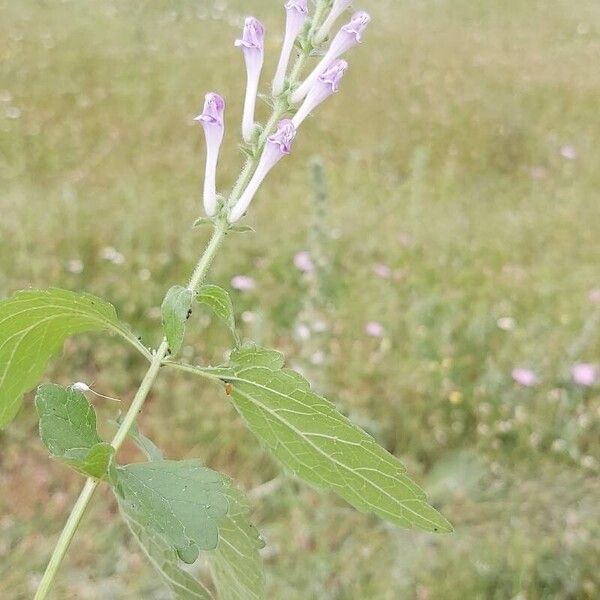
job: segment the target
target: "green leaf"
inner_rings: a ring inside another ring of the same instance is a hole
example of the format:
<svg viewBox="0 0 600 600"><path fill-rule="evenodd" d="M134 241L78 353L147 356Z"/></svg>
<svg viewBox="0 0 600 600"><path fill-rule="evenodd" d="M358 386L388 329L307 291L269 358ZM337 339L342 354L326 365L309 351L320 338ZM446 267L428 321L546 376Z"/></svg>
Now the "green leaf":
<svg viewBox="0 0 600 600"><path fill-rule="evenodd" d="M235 328L235 321L233 305L229 294L219 286L210 284L201 286L196 297L198 302L207 306L221 319L225 322L237 342L237 336Z"/></svg>
<svg viewBox="0 0 600 600"><path fill-rule="evenodd" d="M134 422L130 428L127 435L144 453L149 461L162 460L164 457L162 452L153 441L140 432L137 423ZM110 422L118 428L123 422L122 415L120 415L113 421Z"/></svg>
<svg viewBox="0 0 600 600"><path fill-rule="evenodd" d="M131 515L122 512L123 517L138 544L150 562L158 572L177 600L213 600L212 596L203 585L179 567L177 555L164 539L153 531L148 529L133 519Z"/></svg>
<svg viewBox="0 0 600 600"><path fill-rule="evenodd" d="M144 528L161 536L185 563L192 564L197 558L200 550L213 550L218 544L218 523L227 512L229 506L221 475L205 467L197 460L172 461L162 460L150 462L126 465L115 469L113 484L120 499L121 506L126 515Z"/></svg>
<svg viewBox="0 0 600 600"><path fill-rule="evenodd" d="M281 462L295 474L311 484L333 490L359 510L370 511L400 526L416 526L427 531L452 532L452 527L448 521L427 503L425 494L406 474L404 466L367 434L337 411L333 404L311 391L308 382L298 374L283 367L283 356L277 352L256 348L246 348L232 352L228 376L220 369L218 377L232 384L230 398L253 432Z"/></svg>
<svg viewBox="0 0 600 600"><path fill-rule="evenodd" d="M199 217L201 218L196 219L193 224L192 228L197 228L206 225L213 225L214 223L213 219L208 218L204 217Z"/></svg>
<svg viewBox="0 0 600 600"><path fill-rule="evenodd" d="M262 561L258 550L265 546L256 529L249 520L249 509L247 501L243 493L230 485L226 491L229 502L229 511L219 525L219 541L216 549L208 555L209 562L214 581L219 593L219 600L262 600L265 596L265 580Z"/></svg>
<svg viewBox="0 0 600 600"><path fill-rule="evenodd" d="M189 317L193 300L193 292L185 287L179 286L175 286L170 288L165 297L161 309L163 329L168 342L171 353L174 356L179 350L183 342L186 321Z"/></svg>
<svg viewBox="0 0 600 600"><path fill-rule="evenodd" d="M35 401L40 420L39 426L41 438L53 457L67 464L76 470L88 476L101 478L106 474L111 460L114 454L114 448L99 437L96 428L96 415L93 407L82 392L52 384L45 384L38 388Z"/></svg>
<svg viewBox="0 0 600 600"><path fill-rule="evenodd" d="M233 225L229 227L228 231L230 231L240 233L254 233L255 231L252 227L245 225Z"/></svg>
<svg viewBox="0 0 600 600"><path fill-rule="evenodd" d="M5 427L15 416L20 407L23 394L33 388L39 380L50 358L59 352L66 338L74 334L93 331L111 330L119 334L146 356L148 352L129 330L118 320L114 307L105 301L92 295L57 289L21 291L9 299L0 301L0 429Z"/></svg>

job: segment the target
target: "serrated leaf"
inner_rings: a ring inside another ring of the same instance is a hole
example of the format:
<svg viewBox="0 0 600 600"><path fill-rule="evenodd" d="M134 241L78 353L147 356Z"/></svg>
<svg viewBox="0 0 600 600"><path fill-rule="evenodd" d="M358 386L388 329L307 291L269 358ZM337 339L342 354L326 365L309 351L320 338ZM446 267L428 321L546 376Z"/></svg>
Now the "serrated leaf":
<svg viewBox="0 0 600 600"><path fill-rule="evenodd" d="M67 464L79 472L91 477L100 478L105 476L114 453L114 448L99 437L96 428L96 415L93 407L83 393L54 384L45 384L38 388L35 401L40 420L39 425L41 439L53 457Z"/></svg>
<svg viewBox="0 0 600 600"><path fill-rule="evenodd" d="M123 517L138 544L152 565L158 572L166 585L171 589L176 600L213 600L213 597L203 585L178 566L178 556L166 541L153 531L146 528L132 518L130 514L122 513Z"/></svg>
<svg viewBox="0 0 600 600"><path fill-rule="evenodd" d="M228 510L229 505L221 475L205 467L197 460L180 461L162 460L145 463L132 464L115 468L113 483L124 512L143 527L162 537L177 554L182 561L191 564L197 559L200 550L214 550L218 541L218 524Z"/></svg>
<svg viewBox="0 0 600 600"><path fill-rule="evenodd" d="M233 305L229 294L219 286L211 284L207 284L200 287L196 298L198 302L207 306L221 319L222 319L229 329L237 342L237 336L235 328L235 319Z"/></svg>
<svg viewBox="0 0 600 600"><path fill-rule="evenodd" d="M219 541L216 549L208 555L208 559L215 584L219 594L219 600L263 600L265 596L265 580L262 561L258 550L265 546L256 529L249 520L249 506L243 493L230 485L226 491L229 501L229 511L219 525Z"/></svg>
<svg viewBox="0 0 600 600"><path fill-rule="evenodd" d="M174 286L168 290L161 307L162 322L165 335L172 355L175 355L180 349L184 338L186 321L189 317L194 295L192 291L182 286Z"/></svg>
<svg viewBox="0 0 600 600"><path fill-rule="evenodd" d="M396 458L376 443L374 439L337 411L333 404L311 391L309 384L302 376L288 369L282 369L283 359L279 353L258 348L246 348L232 352L230 363L230 376L220 372L218 377L233 384L229 396L251 430L283 464L299 477L316 486L332 489L359 510L370 511L397 525L406 527L415 526L428 531L451 532L452 527L445 518L427 503L425 494L406 474L406 469Z"/></svg>
<svg viewBox="0 0 600 600"><path fill-rule="evenodd" d="M67 337L79 333L106 330L111 330L119 334L146 356L148 352L128 329L117 317L114 307L107 302L91 294L77 293L59 289L21 291L11 298L0 302L0 429L5 427L14 417L19 410L23 394L33 388L39 380L50 358L58 353Z"/></svg>

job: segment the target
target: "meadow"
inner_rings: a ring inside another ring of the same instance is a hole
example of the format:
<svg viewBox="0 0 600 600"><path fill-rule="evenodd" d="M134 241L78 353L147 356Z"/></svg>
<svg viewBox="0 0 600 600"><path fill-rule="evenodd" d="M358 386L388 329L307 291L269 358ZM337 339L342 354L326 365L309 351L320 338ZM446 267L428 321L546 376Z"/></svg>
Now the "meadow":
<svg viewBox="0 0 600 600"><path fill-rule="evenodd" d="M570 371L575 363L600 363L600 69L600 4L595 0L362 0L374 19L361 50L353 52L341 92L302 127L292 156L268 178L246 221L256 232L229 236L210 279L231 291L245 336L280 350L344 411L401 460L457 530L444 537L396 529L288 476L264 452L217 389L177 373L163 372L140 419L141 428L173 458L200 457L210 466L231 475L252 497L254 519L266 542L265 555L269 599L304 600L592 599L600 597L600 385L576 385ZM233 44L246 13L265 19L269 34L265 74L273 72L281 39L282 1L267 0L0 0L0 298L22 288L55 286L92 292L110 300L148 346L160 340L160 304L167 287L185 280L205 242L207 231L191 226L200 213L204 137L194 121L207 91L219 91L228 100L228 126L219 184L230 188L243 160L236 145L245 82L243 64ZM30 599L82 479L48 457L37 436L37 419L30 394L14 425L0 434L0 599ZM55 599L168 598L120 522L111 518L118 508L107 489L96 496L58 578ZM86 335L69 341L46 377L64 385L81 380L128 404L144 371L144 361L115 340ZM185 359L219 363L228 345L227 333L208 313L194 322ZM116 416L120 405L96 398L96 409L107 418ZM513 376L517 367L536 373L535 385L520 385ZM304 251L319 262L318 276L306 271ZM322 167L326 190L315 184L315 161ZM134 461L140 456L128 445L122 455Z"/></svg>

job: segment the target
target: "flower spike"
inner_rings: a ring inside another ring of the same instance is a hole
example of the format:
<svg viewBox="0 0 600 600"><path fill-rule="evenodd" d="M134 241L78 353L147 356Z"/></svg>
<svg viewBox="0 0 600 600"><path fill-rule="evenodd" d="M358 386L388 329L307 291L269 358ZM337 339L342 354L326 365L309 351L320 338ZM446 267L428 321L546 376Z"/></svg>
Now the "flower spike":
<svg viewBox="0 0 600 600"><path fill-rule="evenodd" d="M326 37L330 31L338 17L350 7L352 3L352 0L335 0L329 14L316 34L314 38L315 43L321 43Z"/></svg>
<svg viewBox="0 0 600 600"><path fill-rule="evenodd" d="M294 44L296 39L302 30L308 17L308 0L290 0L284 5L287 13L285 34L279 61L272 86L272 91L274 96L280 95L284 88L285 78Z"/></svg>
<svg viewBox="0 0 600 600"><path fill-rule="evenodd" d="M318 106L330 96L338 91L340 82L344 74L348 67L348 63L342 59L336 59L328 69L318 77L315 83L308 93L302 105L292 120L297 129L308 115Z"/></svg>
<svg viewBox="0 0 600 600"><path fill-rule="evenodd" d="M205 98L205 102L203 112L194 119L201 124L205 132L206 146L206 162L203 199L206 214L210 217L214 216L217 210L216 189L216 172L220 148L224 134L224 117L225 103L223 98L219 95L215 93L208 93Z"/></svg>
<svg viewBox="0 0 600 600"><path fill-rule="evenodd" d="M240 198L231 210L228 219L232 224L238 221L244 214L247 210L260 185L270 171L283 157L291 152L292 144L296 134L296 128L291 120L286 119L279 122L276 132L272 135L268 137L261 158L254 174L248 185Z"/></svg>
<svg viewBox="0 0 600 600"><path fill-rule="evenodd" d="M307 94L312 87L319 76L339 57L344 53L361 42L362 34L368 25L371 19L368 13L361 11L357 11L352 17L349 23L343 26L334 38L327 52L317 66L298 89L292 94L291 99L292 103L299 103Z"/></svg>
<svg viewBox="0 0 600 600"><path fill-rule="evenodd" d="M262 23L253 17L247 17L245 22L242 39L235 40L235 46L242 48L245 60L247 73L247 83L242 126L242 131L243 137L246 142L250 142L251 140L255 122L254 118L256 101L259 82L264 60L264 47L265 29Z"/></svg>

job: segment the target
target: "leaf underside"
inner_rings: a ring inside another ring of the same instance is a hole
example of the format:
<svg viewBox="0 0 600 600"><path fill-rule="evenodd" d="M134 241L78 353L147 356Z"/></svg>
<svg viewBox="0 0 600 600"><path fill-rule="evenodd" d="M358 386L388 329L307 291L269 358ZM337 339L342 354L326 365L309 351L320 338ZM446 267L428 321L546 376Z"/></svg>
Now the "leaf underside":
<svg viewBox="0 0 600 600"><path fill-rule="evenodd" d="M162 322L165 335L172 355L175 355L180 349L184 338L186 322L189 316L193 300L193 292L185 287L179 286L172 286L167 293L161 307Z"/></svg>
<svg viewBox="0 0 600 600"><path fill-rule="evenodd" d="M229 502L229 511L219 524L219 541L216 549L208 554L208 558L214 582L219 593L219 600L262 600L265 596L265 581L262 560L258 550L265 546L256 529L249 520L249 508L245 496L238 490L230 485L225 489Z"/></svg>
<svg viewBox="0 0 600 600"><path fill-rule="evenodd" d="M227 291L216 285L210 284L206 284L201 286L196 297L198 302L207 306L225 323L237 342L233 304Z"/></svg>
<svg viewBox="0 0 600 600"><path fill-rule="evenodd" d="M431 532L452 532L452 526L444 517L428 504L424 492L407 476L405 467L370 436L337 411L333 404L311 391L309 384L303 377L291 370L283 368L283 357L279 352L253 347L233 351L229 366L206 371L232 384L230 399L255 435L294 474L315 486L332 489L359 510L372 512L397 525L404 527L414 526Z"/></svg>
<svg viewBox="0 0 600 600"><path fill-rule="evenodd" d="M218 546L218 524L227 512L229 506L221 475L205 467L197 460L172 461L168 460L158 460L151 462L132 464L116 468L113 473L113 484L124 513L145 529L152 531L167 542L183 562L191 564L197 559L200 550L212 550Z"/></svg>
<svg viewBox="0 0 600 600"><path fill-rule="evenodd" d="M0 302L0 429L8 425L20 408L23 394L34 387L42 375L48 361L60 351L66 338L74 334L110 329L122 336L140 350L144 349L132 333L118 319L114 307L106 301L87 293L79 293L58 289L21 291L11 298Z"/></svg>
<svg viewBox="0 0 600 600"><path fill-rule="evenodd" d="M122 511L123 517L138 544L150 562L158 572L167 586L171 589L176 600L213 600L213 597L204 586L193 577L178 566L178 558L177 554L162 537L152 530L146 528L135 520L131 514Z"/></svg>
<svg viewBox="0 0 600 600"><path fill-rule="evenodd" d="M45 384L38 388L35 402L39 417L40 437L53 457L67 464L84 475L101 478L106 474L114 453L114 448L99 437L96 428L96 415L93 407L83 393L54 384Z"/></svg>

